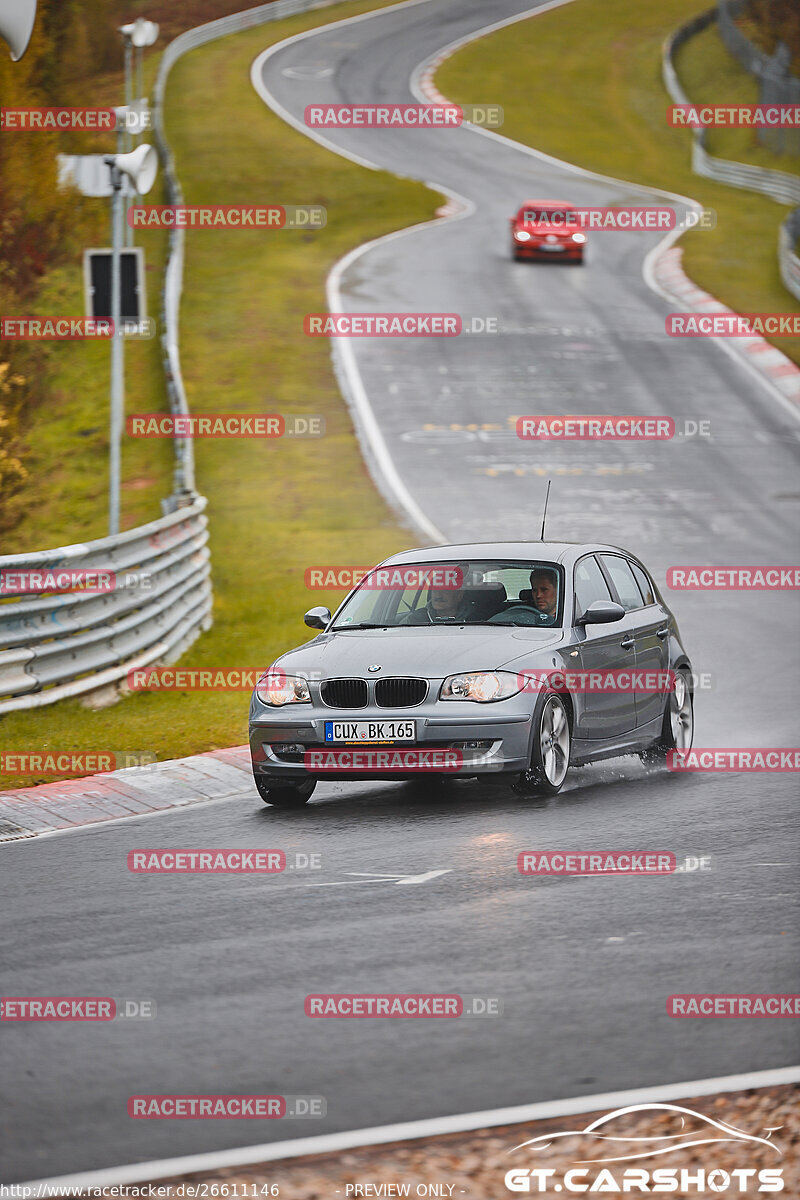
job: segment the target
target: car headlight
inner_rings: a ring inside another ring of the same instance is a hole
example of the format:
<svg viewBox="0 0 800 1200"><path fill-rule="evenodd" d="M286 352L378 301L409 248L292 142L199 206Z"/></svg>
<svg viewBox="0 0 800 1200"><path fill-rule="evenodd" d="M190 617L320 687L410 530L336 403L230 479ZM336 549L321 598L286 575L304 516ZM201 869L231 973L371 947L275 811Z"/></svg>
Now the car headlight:
<svg viewBox="0 0 800 1200"><path fill-rule="evenodd" d="M462 673L449 676L445 679L440 692L440 700L466 700L485 703L504 699L516 694L521 690L518 676L507 672L506 671Z"/></svg>
<svg viewBox="0 0 800 1200"><path fill-rule="evenodd" d="M264 672L256 684L256 694L262 703L272 706L282 706L293 703L311 702L307 680L301 677L287 675L280 671Z"/></svg>
<svg viewBox="0 0 800 1200"><path fill-rule="evenodd" d="M581 244L586 242L586 236L581 233L574 233L572 236L572 240L577 243L581 243Z"/></svg>
<svg viewBox="0 0 800 1200"><path fill-rule="evenodd" d="M529 240L531 236L529 232L523 230L519 230L514 233L515 239L523 242Z"/></svg>

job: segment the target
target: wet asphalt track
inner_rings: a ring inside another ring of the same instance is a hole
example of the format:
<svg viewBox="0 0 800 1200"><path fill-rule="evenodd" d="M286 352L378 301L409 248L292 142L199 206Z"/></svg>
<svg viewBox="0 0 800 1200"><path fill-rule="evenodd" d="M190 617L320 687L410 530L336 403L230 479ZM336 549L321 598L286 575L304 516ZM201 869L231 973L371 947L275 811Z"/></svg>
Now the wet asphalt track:
<svg viewBox="0 0 800 1200"><path fill-rule="evenodd" d="M797 785L791 776L649 776L634 759L579 771L556 800L524 802L507 791L463 782L435 799L411 785L326 784L298 815L264 808L254 793L180 812L2 847L2 994L153 997L159 1010L154 1021L90 1025L4 1024L0 1028L0 1073L16 1094L0 1125L3 1182L224 1147L533 1101L787 1065L799 1057L793 1021L674 1021L665 1015L666 996L676 992L797 991ZM796 558L797 425L774 397L707 341L670 342L662 332L668 305L648 290L640 273L647 235L596 235L584 270L509 261L506 218L522 198L550 194L587 203L645 202L642 193L582 179L464 128L438 132L328 131L325 137L395 171L446 185L475 203L474 215L385 242L358 259L342 280L347 308L358 311L417 310L499 317L502 335L355 343L359 369L403 482L448 538L536 537L545 469L554 479L548 530L553 537L618 542L641 554L661 581L670 563L790 563ZM671 597L697 670L710 673L712 688L699 694L697 745L791 745L797 739L797 610L789 594L689 593ZM408 76L428 54L488 19L477 0L435 0L310 37L271 56L264 70L269 91L295 115L310 101L412 100ZM713 438L694 443L532 447L502 433L515 413L638 412L711 419ZM129 1094L170 1093L321 1093L329 1103L326 1121L234 1122L130 1121L125 1112ZM127 850L152 845L277 847L321 854L322 869L278 878L129 876ZM524 879L516 871L516 853L532 847L662 849L712 857L711 872L654 879ZM501 999L503 1016L442 1021L313 1021L303 1015L303 996L319 991L442 991ZM439 868L450 873L413 886L363 881L349 872L422 873ZM468 436L447 430L450 423L501 425L495 436ZM528 6L495 0L492 20ZM422 433L426 422L445 427L437 438Z"/></svg>

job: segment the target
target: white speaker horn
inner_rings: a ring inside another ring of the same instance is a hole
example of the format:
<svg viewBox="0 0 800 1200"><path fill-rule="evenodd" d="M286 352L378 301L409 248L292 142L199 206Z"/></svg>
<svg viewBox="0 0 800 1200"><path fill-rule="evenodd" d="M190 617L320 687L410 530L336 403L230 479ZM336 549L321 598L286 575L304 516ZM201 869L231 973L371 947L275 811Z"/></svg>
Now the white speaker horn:
<svg viewBox="0 0 800 1200"><path fill-rule="evenodd" d="M0 0L0 35L8 44L12 61L19 61L23 56L28 46L33 30L36 18L37 0Z"/></svg>
<svg viewBox="0 0 800 1200"><path fill-rule="evenodd" d="M144 195L149 192L156 178L158 167L158 156L154 147L148 144L142 144L134 150L128 153L113 156L114 165L130 179L138 195Z"/></svg>

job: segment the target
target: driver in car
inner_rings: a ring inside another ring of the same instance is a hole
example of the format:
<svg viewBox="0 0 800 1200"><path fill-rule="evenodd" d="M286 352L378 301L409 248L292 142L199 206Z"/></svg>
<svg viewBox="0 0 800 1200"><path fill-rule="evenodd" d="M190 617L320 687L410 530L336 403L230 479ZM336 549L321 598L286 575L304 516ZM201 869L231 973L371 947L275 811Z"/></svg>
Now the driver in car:
<svg viewBox="0 0 800 1200"><path fill-rule="evenodd" d="M531 573L530 578L532 603L539 613L549 617L555 619L558 602L558 580L554 572L545 568L535 568Z"/></svg>

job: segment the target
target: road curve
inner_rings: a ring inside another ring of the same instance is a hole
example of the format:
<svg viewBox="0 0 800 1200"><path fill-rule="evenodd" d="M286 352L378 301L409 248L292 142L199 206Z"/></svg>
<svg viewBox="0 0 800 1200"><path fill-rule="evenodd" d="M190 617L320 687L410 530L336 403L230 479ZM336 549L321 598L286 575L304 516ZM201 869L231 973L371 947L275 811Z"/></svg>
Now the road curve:
<svg viewBox="0 0 800 1200"><path fill-rule="evenodd" d="M664 1009L671 992L796 992L797 892L791 879L797 828L795 787L779 777L646 775L639 763L626 760L579 772L559 798L530 803L485 785L458 784L436 800L411 785L325 784L301 814L266 809L252 791L228 801L2 847L5 904L0 911L0 940L12 994L154 997L156 1020L100 1025L3 1024L0 1039L3 1079L14 1081L16 1105L0 1129L4 1182L321 1132L785 1065L797 1058L790 1021L673 1021ZM552 193L588 203L641 199L641 190L590 181L464 128L444 132L328 131L328 140L399 173L434 181L468 200L468 215L380 242L353 262L341 278L346 307L357 311L439 310L498 317L503 333L489 337L354 343L358 369L399 478L425 514L451 538L537 536L544 470L555 478L549 530L553 537L617 541L640 553L661 578L670 562L791 562L796 548L788 516L796 510L796 425L770 394L706 341L670 343L662 332L667 306L641 279L646 237L596 236L584 271L510 263L506 218L522 197ZM697 669L709 673L713 688L698 697L700 744L791 745L797 696L786 594L686 596L673 600ZM311 101L410 101L409 76L424 57L487 21L480 0L424 0L286 44L264 62L264 87L295 117ZM510 415L534 412L631 412L710 419L714 436L703 443L533 448L506 433ZM129 1094L168 1093L322 1093L329 1104L325 1122L132 1122L125 1113ZM127 850L151 845L276 847L321 855L321 871L277 878L132 876L125 867ZM626 847L711 856L711 871L656 879L525 879L516 872L516 854L532 848ZM302 1015L305 994L320 991L441 992L500 998L503 1017L446 1021L313 1021ZM363 881L355 872L421 873L449 872L417 885ZM524 7L494 0L493 21ZM452 431L452 425L500 425L500 431Z"/></svg>

